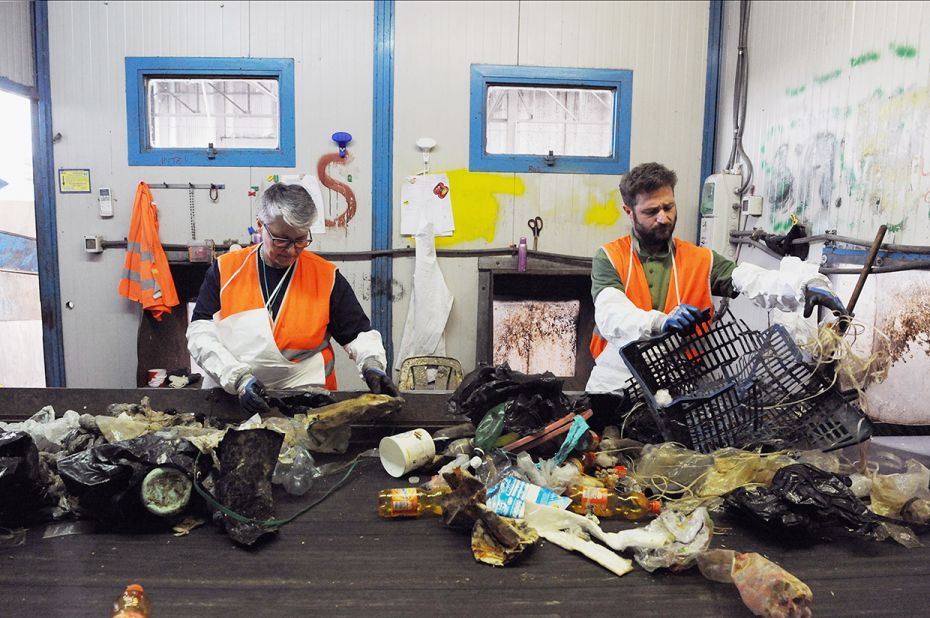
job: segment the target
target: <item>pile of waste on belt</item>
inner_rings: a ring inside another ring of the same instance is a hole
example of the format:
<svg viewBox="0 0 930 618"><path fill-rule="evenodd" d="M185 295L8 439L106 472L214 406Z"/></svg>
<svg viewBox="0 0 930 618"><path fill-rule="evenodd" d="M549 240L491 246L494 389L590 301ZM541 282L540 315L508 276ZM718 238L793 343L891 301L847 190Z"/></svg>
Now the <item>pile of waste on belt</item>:
<svg viewBox="0 0 930 618"><path fill-rule="evenodd" d="M26 527L53 521L88 520L117 531L172 530L180 536L209 521L222 526L235 542L250 545L287 522L274 518L272 484L280 484L289 494L304 495L316 478L345 469L345 463L317 466L311 453L345 453L349 443L350 423L393 414L403 406L403 399L382 395L367 394L357 398L316 407L278 402L288 415L249 418L245 422L227 423L194 414L153 410L147 397L138 404L111 404L103 415L80 414L70 409L59 417L47 406L24 422L0 423L0 526L19 531L9 542L23 542Z"/></svg>
<svg viewBox="0 0 930 618"><path fill-rule="evenodd" d="M756 553L711 548L715 516L722 515L784 543L810 545L842 536L878 541L892 540L908 548L921 545L916 535L930 528L930 470L915 460L907 460L899 473L881 475L875 462L845 460L835 453L797 448L767 452L727 447L704 453L673 442L645 443L624 436L623 425L607 425L595 432L587 422L593 418L585 397L574 399L561 392L561 381L550 374L524 375L505 366L483 367L469 375L449 400L449 411L463 423L432 432L428 450L420 445L425 436L402 434L382 439L381 456L386 472L398 478L414 473L409 487L388 487L378 494L378 511L382 518L399 520L431 514L439 516L443 526L467 533L475 561L499 567L515 564L545 541L581 555L620 577L633 570L635 564L650 572L663 568L676 573L697 566L707 580L734 585L747 607L757 615L810 616L813 595L809 587L783 568ZM416 440L403 449L406 458L395 460L394 441ZM632 521L619 531L606 531L603 520Z"/></svg>
<svg viewBox="0 0 930 618"><path fill-rule="evenodd" d="M400 480L378 494L378 514L391 521L436 514L438 524L466 537L476 562L499 567L516 564L544 541L576 553L620 577L636 568L679 572L696 566L709 581L734 586L748 608L758 615L809 616L813 595L809 587L782 567L754 552L711 548L720 514L786 544L810 545L841 536L913 546L930 525L930 470L917 461L849 461L834 453L790 448L767 452L727 447L704 453L673 442L649 443L630 438L622 421L614 425L594 416L588 398L564 394L562 381L549 374L525 375L504 366L480 368L468 376L448 401L452 424L431 433L421 429L383 438L380 448L361 454L379 456L388 474ZM336 404L327 398L276 403L285 413L228 424L200 415L154 410L145 398L138 404L114 404L101 416L69 411L58 417L49 406L21 423L0 423L0 526L13 530L2 542L23 542L26 527L49 522L88 521L110 530L165 530L181 536L210 521L237 543L252 546L325 498L349 476L359 458L318 466L312 453L346 453L351 422L396 414L405 400L383 395L366 395ZM319 477L340 478L323 497L287 519L277 518L273 495L276 484L292 495L304 496Z"/></svg>

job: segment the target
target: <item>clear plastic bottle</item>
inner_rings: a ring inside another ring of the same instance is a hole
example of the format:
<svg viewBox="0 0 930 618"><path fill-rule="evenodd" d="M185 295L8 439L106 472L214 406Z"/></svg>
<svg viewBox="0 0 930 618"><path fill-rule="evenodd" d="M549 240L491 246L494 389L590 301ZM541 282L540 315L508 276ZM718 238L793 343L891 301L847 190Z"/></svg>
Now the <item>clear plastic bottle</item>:
<svg viewBox="0 0 930 618"><path fill-rule="evenodd" d="M294 447L292 463L277 462L272 478L272 483L281 484L290 495L304 495L311 487L315 478L321 475L321 470L316 466L313 457L305 447L299 445Z"/></svg>
<svg viewBox="0 0 930 618"><path fill-rule="evenodd" d="M573 501L568 508L574 512L581 514L586 514L590 512L599 517L610 518L618 515L632 521L638 520L651 514L658 514L661 510L661 503L657 501L650 501L642 492L634 492L623 495L605 487L591 487L579 485L573 485L567 489L565 495Z"/></svg>
<svg viewBox="0 0 930 618"><path fill-rule="evenodd" d="M526 272L527 250L527 241L526 237L521 237L519 241L518 248L518 259L517 268L518 272Z"/></svg>
<svg viewBox="0 0 930 618"><path fill-rule="evenodd" d="M150 614L150 601L142 586L138 584L132 584L127 586L123 593L114 600L111 618L148 618Z"/></svg>
<svg viewBox="0 0 930 618"><path fill-rule="evenodd" d="M430 491L418 488L401 488L381 490L378 494L378 514L383 518L418 517L427 511L437 515L442 515L442 508L440 502L441 498L450 492L451 488L447 486Z"/></svg>

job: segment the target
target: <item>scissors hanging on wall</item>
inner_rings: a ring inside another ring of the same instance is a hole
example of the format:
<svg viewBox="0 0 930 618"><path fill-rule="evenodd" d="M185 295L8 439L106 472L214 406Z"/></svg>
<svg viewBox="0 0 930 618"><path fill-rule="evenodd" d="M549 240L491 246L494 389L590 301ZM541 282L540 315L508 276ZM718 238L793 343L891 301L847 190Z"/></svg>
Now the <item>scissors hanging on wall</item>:
<svg viewBox="0 0 930 618"><path fill-rule="evenodd" d="M538 245L538 238L543 228L543 218L537 216L528 220L528 225L531 230L533 237L533 251L537 251Z"/></svg>

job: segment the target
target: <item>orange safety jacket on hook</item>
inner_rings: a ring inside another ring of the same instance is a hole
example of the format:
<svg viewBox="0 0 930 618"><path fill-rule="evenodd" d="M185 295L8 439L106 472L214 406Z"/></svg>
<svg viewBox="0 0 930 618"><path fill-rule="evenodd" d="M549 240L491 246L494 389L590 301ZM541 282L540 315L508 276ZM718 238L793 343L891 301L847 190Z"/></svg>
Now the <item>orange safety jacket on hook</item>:
<svg viewBox="0 0 930 618"><path fill-rule="evenodd" d="M177 294L166 256L159 239L157 210L148 187L144 182L140 182L137 189L127 242L127 253L118 292L122 296L142 304L143 309L150 311L155 319L160 320L163 314L171 312L171 308L179 304Z"/></svg>

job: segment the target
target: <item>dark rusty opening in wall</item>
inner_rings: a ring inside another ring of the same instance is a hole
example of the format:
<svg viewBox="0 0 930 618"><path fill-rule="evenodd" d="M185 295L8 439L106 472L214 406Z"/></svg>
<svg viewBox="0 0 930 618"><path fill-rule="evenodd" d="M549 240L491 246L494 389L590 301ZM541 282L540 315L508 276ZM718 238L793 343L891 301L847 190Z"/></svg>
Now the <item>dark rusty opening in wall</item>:
<svg viewBox="0 0 930 618"><path fill-rule="evenodd" d="M594 322L594 309L590 294L590 269L540 259L528 258L526 272L517 272L516 258L499 258L483 258L479 260L478 327L476 346L476 362L490 364L495 361L495 346L500 357L502 350L539 345L544 338L547 345L557 341L562 345L574 344L574 374L558 376L565 379L564 390L583 391L594 362L588 349ZM494 322L503 318L501 303L518 303L528 300L524 313L511 305L507 310L508 328ZM538 358L530 365L531 372L536 373L552 368L542 366L544 361ZM540 303L553 303L548 316L540 317ZM571 301L577 302L577 320L570 319L574 314L574 306ZM519 331L521 322L527 327L525 332ZM530 358L529 351L524 350L523 358ZM498 306L499 317L495 315L495 302ZM495 342L495 326L499 340ZM572 333L563 332L567 329L574 329Z"/></svg>

